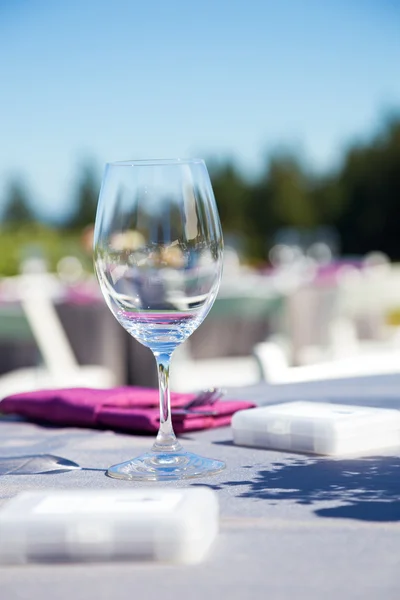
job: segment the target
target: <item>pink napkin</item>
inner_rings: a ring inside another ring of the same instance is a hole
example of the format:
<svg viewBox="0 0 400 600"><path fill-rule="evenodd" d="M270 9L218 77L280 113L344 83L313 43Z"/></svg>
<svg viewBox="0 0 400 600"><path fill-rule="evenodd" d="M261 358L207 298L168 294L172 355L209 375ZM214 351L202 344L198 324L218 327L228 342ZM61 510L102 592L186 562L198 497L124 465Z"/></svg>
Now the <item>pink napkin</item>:
<svg viewBox="0 0 400 600"><path fill-rule="evenodd" d="M17 414L28 419L66 426L101 427L124 430L136 433L157 433L159 424L158 390L138 387L120 387L106 390L101 389L77 388L38 391L13 395L3 399L0 404L0 411L5 414ZM180 433L229 425L233 414L239 410L253 407L254 403L243 401L218 401L212 405L203 405L185 413L180 409L196 396L193 394L185 394L171 393L172 418L175 432Z"/></svg>

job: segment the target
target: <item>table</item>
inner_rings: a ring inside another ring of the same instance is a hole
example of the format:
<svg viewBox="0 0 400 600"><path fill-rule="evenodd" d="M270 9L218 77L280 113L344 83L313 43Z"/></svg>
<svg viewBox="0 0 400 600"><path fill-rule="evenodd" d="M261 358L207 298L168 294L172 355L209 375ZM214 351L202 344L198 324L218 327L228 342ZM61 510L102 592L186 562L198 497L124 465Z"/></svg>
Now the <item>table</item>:
<svg viewBox="0 0 400 600"><path fill-rule="evenodd" d="M177 487L184 485L208 485L217 491L221 508L221 533L210 555L203 564L195 566L173 566L126 563L79 565L35 565L0 568L0 600L72 600L126 600L139 597L171 600L185 596L193 600L235 599L312 600L398 600L400 584L400 451L385 452L368 459L335 460L257 449L235 447L232 443L230 428L222 428L184 436L182 441L187 449L227 461L228 469L219 475L185 484L172 482L163 485ZM103 472L109 464L121 462L149 448L151 438L85 429L45 427L6 419L0 421L1 456L50 453L76 461L84 469L43 475L8 475L0 478L0 505L22 490L77 488L122 488L140 484L109 479ZM281 390L263 385L230 392L229 396L252 398L260 402L271 402L303 395L319 398L325 393L339 399L352 383L340 382L334 392L322 382L301 388L287 385ZM373 384L365 378L354 385L354 390L365 389L366 404L375 404L386 388L386 404L400 408L399 388L400 377L374 378Z"/></svg>
<svg viewBox="0 0 400 600"><path fill-rule="evenodd" d="M76 290L62 290L59 283L50 276L58 294L54 298L55 309L79 365L102 365L110 370L119 384L157 386L157 372L155 362L151 352L130 336L116 320L102 298L97 284L93 281L83 295ZM218 297L205 321L184 344L193 359L238 356L250 356L255 344L265 340L278 326L284 300L280 294L253 290L249 292ZM6 300L0 296L0 376L14 369L35 366L41 362L40 353L23 311L15 294Z"/></svg>

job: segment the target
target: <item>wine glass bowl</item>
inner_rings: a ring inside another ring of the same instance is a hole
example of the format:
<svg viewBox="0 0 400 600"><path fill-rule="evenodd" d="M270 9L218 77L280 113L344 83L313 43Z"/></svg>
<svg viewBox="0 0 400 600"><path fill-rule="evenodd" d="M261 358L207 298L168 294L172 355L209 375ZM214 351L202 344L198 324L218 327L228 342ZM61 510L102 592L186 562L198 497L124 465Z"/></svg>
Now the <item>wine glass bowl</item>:
<svg viewBox="0 0 400 600"><path fill-rule="evenodd" d="M94 239L94 254L95 268L102 292L108 306L121 325L138 341L152 350L157 362L160 392L160 429L151 452L109 469L108 475L127 479L179 479L199 476L219 471L224 467L224 463L200 457L183 451L173 432L169 396L169 363L175 348L189 337L206 317L217 295L222 271L223 241L221 227L211 184L205 164L201 159L129 161L108 164L105 171L97 209Z"/></svg>

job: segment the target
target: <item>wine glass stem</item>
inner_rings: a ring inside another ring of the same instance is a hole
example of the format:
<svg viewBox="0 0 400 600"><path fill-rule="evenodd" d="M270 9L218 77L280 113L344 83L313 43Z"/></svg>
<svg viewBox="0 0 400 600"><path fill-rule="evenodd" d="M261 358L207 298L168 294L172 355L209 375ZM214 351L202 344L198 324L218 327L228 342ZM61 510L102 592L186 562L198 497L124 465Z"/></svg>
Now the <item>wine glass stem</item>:
<svg viewBox="0 0 400 600"><path fill-rule="evenodd" d="M173 430L171 414L170 394L169 385L169 373L171 354L154 351L157 364L159 385L160 403L160 428L155 442L152 448L153 452L173 452L181 450L181 445L177 440Z"/></svg>

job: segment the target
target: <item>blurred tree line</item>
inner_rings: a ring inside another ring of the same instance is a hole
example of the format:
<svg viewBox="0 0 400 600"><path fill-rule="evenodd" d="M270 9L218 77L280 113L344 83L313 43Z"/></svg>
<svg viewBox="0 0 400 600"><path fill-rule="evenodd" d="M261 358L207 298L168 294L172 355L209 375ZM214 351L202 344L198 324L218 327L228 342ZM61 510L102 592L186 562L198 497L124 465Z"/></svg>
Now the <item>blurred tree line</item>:
<svg viewBox="0 0 400 600"><path fill-rule="evenodd" d="M71 199L72 209L68 217L57 223L38 217L34 208L34 204L28 191L20 179L13 179L6 190L6 197L2 203L4 207L0 224L0 275L10 276L18 273L22 262L26 259L32 257L44 259L49 269L55 270L58 262L65 256L76 256L87 270L92 270L91 244L90 235L94 222L100 185L100 180L96 168L89 162L82 167Z"/></svg>
<svg viewBox="0 0 400 600"><path fill-rule="evenodd" d="M226 239L238 240L245 259L255 264L265 263L278 232L284 228L310 233L323 226L338 231L342 255L362 255L372 250L379 250L388 254L393 260L400 260L400 220L396 212L400 202L400 118L392 118L367 143L353 143L345 153L341 165L333 172L317 175L309 171L295 154L274 153L266 163L262 173L256 180L248 180L231 160L219 165L208 162L214 190ZM101 176L90 163L82 168L71 203L71 214L60 224L39 222L28 192L20 181L11 181L2 203L4 210L2 217L0 241L0 274L12 274L18 271L20 261L25 255L38 249L47 258L50 268L54 268L58 260L67 254L78 256L89 269L91 265L90 250L84 240L84 232L94 221Z"/></svg>
<svg viewBox="0 0 400 600"><path fill-rule="evenodd" d="M231 162L213 170L212 175L214 189L225 233L238 234L243 238L244 254L252 261L265 261L278 231L288 227L307 234L322 227L336 231L340 241L340 247L342 255L362 255L373 250L385 252L392 260L400 260L400 220L397 210L400 206L400 118L392 118L366 143L354 143L345 153L340 166L333 172L318 176L308 171L296 155L286 154L276 154L268 161L262 174L255 183L247 181Z"/></svg>

